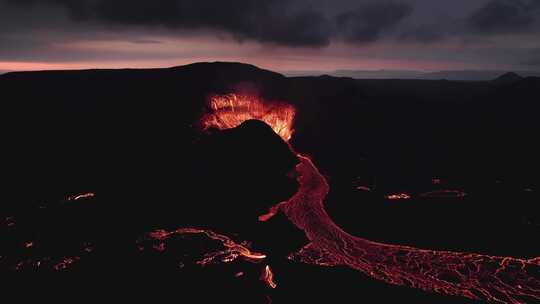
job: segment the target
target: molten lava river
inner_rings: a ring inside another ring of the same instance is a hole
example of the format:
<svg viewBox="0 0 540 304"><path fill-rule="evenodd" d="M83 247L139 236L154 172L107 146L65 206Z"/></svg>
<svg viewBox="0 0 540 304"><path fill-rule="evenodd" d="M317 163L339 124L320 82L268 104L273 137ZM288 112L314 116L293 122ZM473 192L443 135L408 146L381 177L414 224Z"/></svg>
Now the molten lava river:
<svg viewBox="0 0 540 304"><path fill-rule="evenodd" d="M540 300L540 281L539 276L540 258L526 260L516 258L491 256L479 254L429 250L403 246L378 243L354 236L344 231L334 223L325 210L324 202L329 190L329 184L309 157L296 153L300 161L295 169L300 188L290 199L275 206L266 214L259 217L259 221L266 221L279 212L283 212L294 225L303 230L309 242L300 251L289 255L290 259L310 264L325 266L346 266L359 271L372 278L392 284L417 288L427 291L496 303L527 303ZM259 119L269 124L287 143L292 138L295 108L286 104L265 102L256 97L231 94L211 97L209 105L209 112L201 120L203 128L213 128L224 129L233 128L250 119ZM253 259L262 259L263 256L232 246L237 254ZM269 286L277 287L271 280L272 276L270 268L266 266L261 277L266 280Z"/></svg>

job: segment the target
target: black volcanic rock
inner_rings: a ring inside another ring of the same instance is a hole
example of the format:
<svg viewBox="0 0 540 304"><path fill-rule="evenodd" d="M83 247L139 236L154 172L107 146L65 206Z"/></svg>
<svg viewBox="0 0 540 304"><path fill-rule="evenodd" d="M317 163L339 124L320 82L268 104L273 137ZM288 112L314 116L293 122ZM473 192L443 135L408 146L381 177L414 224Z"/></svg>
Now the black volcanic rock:
<svg viewBox="0 0 540 304"><path fill-rule="evenodd" d="M213 130L207 138L203 138L200 143L200 153L203 157L202 161L211 166L242 168L253 174L272 174L282 175L286 174L293 169L298 160L292 152L287 144L267 124L259 120L248 120L236 128L221 131Z"/></svg>
<svg viewBox="0 0 540 304"><path fill-rule="evenodd" d="M513 72L509 72L500 76L493 80L492 79L492 83L499 85L500 85L512 84L520 81L524 78L523 77Z"/></svg>
<svg viewBox="0 0 540 304"><path fill-rule="evenodd" d="M197 172L204 198L208 203L207 207L219 214L219 210L226 213L229 218L226 222L230 223L233 218L237 222L256 222L259 215L266 213L270 207L290 197L296 191L297 185L295 180L288 176L298 161L285 142L264 122L255 120L245 122L237 128L216 132L202 139L198 145Z"/></svg>

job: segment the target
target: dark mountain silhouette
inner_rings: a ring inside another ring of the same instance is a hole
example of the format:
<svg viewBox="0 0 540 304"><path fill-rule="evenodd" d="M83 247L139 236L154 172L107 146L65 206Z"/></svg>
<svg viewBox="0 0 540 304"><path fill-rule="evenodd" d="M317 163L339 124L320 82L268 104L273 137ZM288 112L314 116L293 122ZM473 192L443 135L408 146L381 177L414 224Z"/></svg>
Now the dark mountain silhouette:
<svg viewBox="0 0 540 304"><path fill-rule="evenodd" d="M285 74L292 76L304 76L319 75L327 73L333 76L345 76L360 79L408 79L439 80L462 81L489 81L505 73L505 71L495 70L446 70L432 72L428 72L409 70L338 70L333 72L310 71L292 72L288 72ZM529 76L536 76L540 75L539 71L516 71L517 74Z"/></svg>
<svg viewBox="0 0 540 304"><path fill-rule="evenodd" d="M512 84L520 81L524 78L523 77L513 72L509 72L500 76L493 80L491 81L494 83L500 85Z"/></svg>

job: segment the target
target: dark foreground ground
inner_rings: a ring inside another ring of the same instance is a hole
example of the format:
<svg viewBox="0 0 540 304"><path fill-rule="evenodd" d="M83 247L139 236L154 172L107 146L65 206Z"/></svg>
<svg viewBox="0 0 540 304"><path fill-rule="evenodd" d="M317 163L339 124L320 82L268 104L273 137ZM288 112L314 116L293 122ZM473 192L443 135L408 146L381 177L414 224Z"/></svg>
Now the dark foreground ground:
<svg viewBox="0 0 540 304"><path fill-rule="evenodd" d="M205 303L215 298L248 303L266 303L268 295L276 303L319 301L333 302L428 303L470 303L465 300L432 295L420 291L380 284L352 270L296 264L286 259L286 255L305 244L304 235L281 216L261 225L256 218L271 206L289 197L296 190L295 180L286 174L294 165L295 159L273 139L272 134L250 129L231 134L204 134L196 126L208 95L243 91L294 104L299 111L292 143L298 150L312 156L332 185L327 208L334 220L348 232L373 240L426 248L520 257L540 257L536 241L540 227L538 198L540 159L535 139L540 129L538 99L540 82L536 77L506 82L477 82L366 80L326 77L290 78L242 64L198 64L165 70L139 70L19 73L0 75L0 91L5 97L1 113L2 151L0 233L5 241L0 254L0 271L11 273L19 262L46 257L60 259L72 256L84 257L65 270L71 291L95 296L112 290L111 299L133 294L156 299L195 293ZM178 267L178 263L194 254L191 249L207 246L196 239L179 244L174 252L139 251L135 242L146 233L158 228L171 229L188 226L204 227L253 243L253 248L268 253L278 287L272 291L259 281L261 266L243 262L201 268L194 266ZM468 194L464 197L426 197L421 195L437 190L454 190ZM412 196L410 200L387 200L386 195L405 192ZM67 197L92 191L96 197L71 201ZM32 264L21 272L35 272ZM233 277L239 270L246 273L240 278Z"/></svg>

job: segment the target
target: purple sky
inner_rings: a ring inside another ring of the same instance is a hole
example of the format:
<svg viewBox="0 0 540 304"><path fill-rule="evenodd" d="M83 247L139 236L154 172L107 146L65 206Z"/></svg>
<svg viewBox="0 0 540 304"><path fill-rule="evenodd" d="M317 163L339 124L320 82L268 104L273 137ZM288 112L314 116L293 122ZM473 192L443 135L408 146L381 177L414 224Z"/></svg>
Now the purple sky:
<svg viewBox="0 0 540 304"><path fill-rule="evenodd" d="M540 71L540 0L376 0L232 0L228 1L188 0L0 0L0 70L19 70L83 68L166 67L201 61L239 61L282 72L352 70L413 70L426 71L449 70L499 70Z"/></svg>

